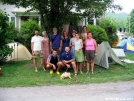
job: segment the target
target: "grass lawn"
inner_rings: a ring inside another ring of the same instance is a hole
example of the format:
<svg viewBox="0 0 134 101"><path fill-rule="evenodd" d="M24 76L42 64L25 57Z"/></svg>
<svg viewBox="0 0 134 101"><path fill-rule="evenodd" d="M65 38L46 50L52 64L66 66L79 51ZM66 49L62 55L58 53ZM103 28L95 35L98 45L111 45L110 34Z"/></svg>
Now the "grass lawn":
<svg viewBox="0 0 134 101"><path fill-rule="evenodd" d="M33 66L32 59L31 61L27 61L9 62L5 63L2 67L2 71L3 75L1 76L0 77L0 87L8 87L25 86L34 86L51 85L63 85L78 84L95 83L110 82L123 81L134 80L134 64L128 64L124 63L125 66L117 65L119 64L110 65L110 68L108 69L102 68L104 67L95 66L95 74L93 75L92 76L91 72L88 74L86 74L86 70L84 67L83 72L83 74L78 74L78 77L74 77L73 70L69 70L69 72L71 72L72 79L66 79L60 80L60 76L55 73L52 75L49 74L49 70L48 69L45 73L42 69L40 64L38 68L39 72L38 73L34 72L34 68ZM125 58L129 59L134 60L134 55L132 54L130 54L126 53L127 57ZM101 74L97 71L102 70ZM63 70L61 73L64 72ZM38 63L39 65L39 60Z"/></svg>

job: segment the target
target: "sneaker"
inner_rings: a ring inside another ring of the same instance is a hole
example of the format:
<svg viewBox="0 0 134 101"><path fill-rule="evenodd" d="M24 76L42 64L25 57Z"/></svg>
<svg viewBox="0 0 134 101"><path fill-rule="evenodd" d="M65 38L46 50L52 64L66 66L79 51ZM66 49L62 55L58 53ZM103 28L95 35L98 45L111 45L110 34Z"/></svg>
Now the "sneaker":
<svg viewBox="0 0 134 101"><path fill-rule="evenodd" d="M35 72L38 72L37 68L36 70L35 68Z"/></svg>
<svg viewBox="0 0 134 101"><path fill-rule="evenodd" d="M50 70L50 74L53 74L53 70Z"/></svg>
<svg viewBox="0 0 134 101"><path fill-rule="evenodd" d="M74 76L77 77L77 73L75 73Z"/></svg>
<svg viewBox="0 0 134 101"><path fill-rule="evenodd" d="M56 72L58 76L60 73L60 72Z"/></svg>
<svg viewBox="0 0 134 101"><path fill-rule="evenodd" d="M44 70L43 68L44 72L46 71L45 67Z"/></svg>

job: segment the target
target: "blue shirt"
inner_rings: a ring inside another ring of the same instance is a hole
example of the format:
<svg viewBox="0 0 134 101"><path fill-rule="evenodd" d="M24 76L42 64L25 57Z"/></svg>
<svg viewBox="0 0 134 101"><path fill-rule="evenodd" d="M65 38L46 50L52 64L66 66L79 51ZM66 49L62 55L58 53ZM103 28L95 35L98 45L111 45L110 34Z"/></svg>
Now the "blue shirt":
<svg viewBox="0 0 134 101"><path fill-rule="evenodd" d="M60 42L62 39L61 35L59 34L57 34L57 36L53 34L53 35L50 36L50 42L52 42L52 48L54 49L55 48L59 48L60 46Z"/></svg>
<svg viewBox="0 0 134 101"><path fill-rule="evenodd" d="M63 52L61 56L61 60L67 60L67 61L75 58L73 53L71 52L68 53L64 52Z"/></svg>

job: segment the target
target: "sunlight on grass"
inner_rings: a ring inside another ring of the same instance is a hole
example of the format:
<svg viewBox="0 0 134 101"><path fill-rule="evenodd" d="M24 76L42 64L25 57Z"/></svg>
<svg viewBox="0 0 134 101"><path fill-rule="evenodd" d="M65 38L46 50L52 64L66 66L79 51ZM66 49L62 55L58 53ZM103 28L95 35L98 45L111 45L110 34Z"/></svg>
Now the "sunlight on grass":
<svg viewBox="0 0 134 101"><path fill-rule="evenodd" d="M70 74L71 72L72 79L68 79L60 80L60 75L58 75L55 73L52 75L49 74L49 70L48 69L45 73L42 69L40 64L38 68L39 72L38 73L34 72L34 68L33 66L32 59L31 61L27 61L9 62L3 65L2 67L2 71L3 75L1 76L0 77L0 87L8 87L25 86L32 86L55 85L66 85L79 84L96 83L110 82L123 81L133 80L134 78L134 64L128 64L124 63L125 66L117 65L119 64L110 65L110 67L111 68L107 69L97 66L95 66L95 74L93 75L92 76L91 72L88 74L86 74L86 68L83 69L83 74L78 73L78 77L74 77L73 70L69 70ZM126 53L127 57L126 58L133 60L134 60L134 55L132 54L130 54ZM63 73L64 71L64 70L60 72ZM39 61L38 59L38 63L39 65ZM98 71L102 70L101 71L101 72Z"/></svg>

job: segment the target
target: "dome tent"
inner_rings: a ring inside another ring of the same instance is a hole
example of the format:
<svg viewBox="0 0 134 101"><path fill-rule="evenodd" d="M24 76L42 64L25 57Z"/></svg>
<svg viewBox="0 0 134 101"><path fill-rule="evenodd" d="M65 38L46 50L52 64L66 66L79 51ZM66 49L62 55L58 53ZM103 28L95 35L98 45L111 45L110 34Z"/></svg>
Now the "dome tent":
<svg viewBox="0 0 134 101"><path fill-rule="evenodd" d="M9 55L7 57L7 61L13 61L26 60L31 60L32 59L32 55L31 54L26 47L22 44L17 42L13 42L13 43L6 44L11 48L13 48L13 52Z"/></svg>

